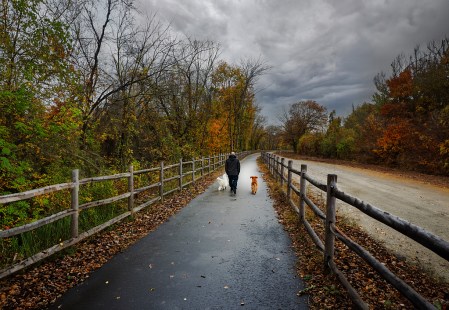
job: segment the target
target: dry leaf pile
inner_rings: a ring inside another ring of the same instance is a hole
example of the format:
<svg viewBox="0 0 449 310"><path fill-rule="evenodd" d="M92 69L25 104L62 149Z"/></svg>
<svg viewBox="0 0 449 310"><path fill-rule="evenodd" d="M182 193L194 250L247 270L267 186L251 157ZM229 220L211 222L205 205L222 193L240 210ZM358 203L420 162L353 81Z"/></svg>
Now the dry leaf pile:
<svg viewBox="0 0 449 310"><path fill-rule="evenodd" d="M179 194L165 198L164 204L155 204L151 207L136 214L134 220L128 219L114 225L68 249L62 253L58 253L52 257L0 281L0 309L8 310L31 309L41 309L50 305L67 290L88 278L90 272L100 267L115 255L126 250L132 244L155 229L159 225L164 222L188 204L193 198L202 193L217 179L218 172L197 181L189 189L183 189Z"/></svg>
<svg viewBox="0 0 449 310"><path fill-rule="evenodd" d="M306 281L306 288L298 292L298 295L304 294L308 295L310 309L355 309L345 290L334 275L323 275L323 255L318 251L303 225L299 225L298 216L288 203L279 184L275 183L265 166L259 160L259 167L264 174L263 178L269 185L270 197L275 201L274 207L277 211L279 221L290 235L298 258L297 273ZM426 274L423 268L417 265L411 266L404 258L396 257L387 251L383 245L372 238L364 232L356 225L337 217L337 226L349 237L368 251L395 274L431 303L438 309L449 309L449 284L435 279ZM392 285L387 282L364 261L337 239L335 245L335 260L336 264L370 309L415 309L408 300L399 293ZM306 218L322 241L324 240L324 226L306 206ZM325 206L318 201L314 201L319 208L325 213Z"/></svg>

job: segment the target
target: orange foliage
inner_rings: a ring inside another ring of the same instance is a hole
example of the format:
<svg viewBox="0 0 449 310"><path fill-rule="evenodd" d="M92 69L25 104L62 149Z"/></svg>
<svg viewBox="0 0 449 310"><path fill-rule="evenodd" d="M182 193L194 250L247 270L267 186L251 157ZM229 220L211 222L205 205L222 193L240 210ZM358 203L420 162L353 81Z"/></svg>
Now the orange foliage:
<svg viewBox="0 0 449 310"><path fill-rule="evenodd" d="M372 151L379 156L382 162L390 165L392 164L397 165L414 170L420 167L430 171L437 171L442 162L436 137L426 130L424 126L417 125L411 120L402 118L390 123L380 139L377 140L378 147Z"/></svg>
<svg viewBox="0 0 449 310"><path fill-rule="evenodd" d="M228 136L226 130L223 125L222 121L218 119L214 119L216 120L211 121L208 127L207 141L205 143L207 150L206 154L212 154L221 152L225 150L228 142L227 140Z"/></svg>
<svg viewBox="0 0 449 310"><path fill-rule="evenodd" d="M408 147L411 139L412 135L410 131L410 122L406 120L401 119L396 123L389 125L387 129L384 133L382 137L377 140L377 143L379 148L374 150L374 153L378 154L382 159L382 160L388 164L396 163L398 155L404 153Z"/></svg>
<svg viewBox="0 0 449 310"><path fill-rule="evenodd" d="M413 83L411 71L409 67L408 67L396 77L393 77L386 81L386 83L390 91L390 97L399 100L403 100L411 95L413 88Z"/></svg>
<svg viewBox="0 0 449 310"><path fill-rule="evenodd" d="M407 115L408 111L408 104L404 102L395 103L391 102L393 103L388 103L382 106L381 110L380 111L382 115L389 117L404 117Z"/></svg>

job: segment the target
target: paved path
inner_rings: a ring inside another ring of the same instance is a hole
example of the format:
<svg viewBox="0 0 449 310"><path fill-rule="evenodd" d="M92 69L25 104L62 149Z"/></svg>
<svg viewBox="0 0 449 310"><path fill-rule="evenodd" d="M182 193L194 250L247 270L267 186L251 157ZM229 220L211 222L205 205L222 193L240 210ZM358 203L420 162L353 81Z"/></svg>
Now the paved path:
<svg viewBox="0 0 449 310"><path fill-rule="evenodd" d="M305 298L296 295L303 287L302 281L296 277L294 266L297 259L290 248L291 241L288 235L277 221L272 204L256 164L256 159L260 154L254 154L243 160L236 196L227 191L218 191L218 182L214 183L207 191L193 200L181 211L138 242L132 245L127 252L117 255L103 266L95 271L81 284L71 289L58 300L51 309L202 309L308 309ZM259 190L255 196L250 193L250 175L259 176Z"/></svg>
<svg viewBox="0 0 449 310"><path fill-rule="evenodd" d="M449 231L448 227L449 215L449 190L429 185L423 182L397 177L384 173L363 169L309 161L293 160L293 168L300 170L300 164L307 164L308 174L313 178L327 184L327 174L336 174L338 178L338 188L348 194L358 198L398 217L406 220L444 239L449 241ZM337 210L341 215L345 215L360 224L364 230L375 238L385 243L386 247L397 254L406 257L409 261L422 263L436 274L449 280L449 263L423 246L383 224L371 218L352 206L337 200ZM315 193L322 192L313 186L309 184L307 189ZM299 183L299 177L294 176L295 180ZM322 199L326 199L326 195L322 194Z"/></svg>

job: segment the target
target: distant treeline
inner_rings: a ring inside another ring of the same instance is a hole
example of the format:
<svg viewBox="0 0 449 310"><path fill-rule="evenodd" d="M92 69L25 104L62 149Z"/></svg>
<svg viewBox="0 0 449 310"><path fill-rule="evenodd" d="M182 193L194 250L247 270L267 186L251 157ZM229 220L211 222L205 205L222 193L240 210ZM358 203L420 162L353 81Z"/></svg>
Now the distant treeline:
<svg viewBox="0 0 449 310"><path fill-rule="evenodd" d="M380 164L433 174L449 175L449 38L438 43L431 41L423 52L418 46L410 56L400 55L392 62L392 75L387 78L385 73L381 72L373 80L378 91L373 95L371 102L355 106L348 117L336 117L335 111L331 112L326 121L321 117L319 122L310 122L312 113L301 119L309 120L307 128L298 132L296 140L290 138L290 145L300 154L352 160L368 163ZM290 105L290 110L284 113L282 130L284 141L289 141L288 120L292 124L299 105L304 108L306 102ZM314 111L315 115L319 112L322 117L328 111L319 105L311 110L310 105L303 111Z"/></svg>

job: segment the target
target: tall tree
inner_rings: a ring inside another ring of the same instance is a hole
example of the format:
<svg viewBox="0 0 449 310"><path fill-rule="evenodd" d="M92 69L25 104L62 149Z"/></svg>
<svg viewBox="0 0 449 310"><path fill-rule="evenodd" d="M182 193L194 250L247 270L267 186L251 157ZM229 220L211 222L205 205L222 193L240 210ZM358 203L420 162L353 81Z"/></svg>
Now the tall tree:
<svg viewBox="0 0 449 310"><path fill-rule="evenodd" d="M291 104L288 110L284 108L278 116L278 120L280 121L282 130L282 137L286 143L293 147L295 153L296 153L299 140L305 133L317 130L327 123L327 108L318 104L316 101L309 100L307 101L300 101L300 102Z"/></svg>
<svg viewBox="0 0 449 310"><path fill-rule="evenodd" d="M49 137L65 137L76 121L72 117L78 113L69 106L63 106L64 100L69 100L72 72L69 67L67 58L71 49L71 45L68 27L55 7L50 7L48 1L38 0L25 1L12 0L0 2L0 157L0 165L1 171L0 184L9 190L16 188L25 182L25 177L32 177L33 169L44 171L49 162L55 160L59 152L53 152L55 143L46 143ZM50 111L53 116L47 117Z"/></svg>

